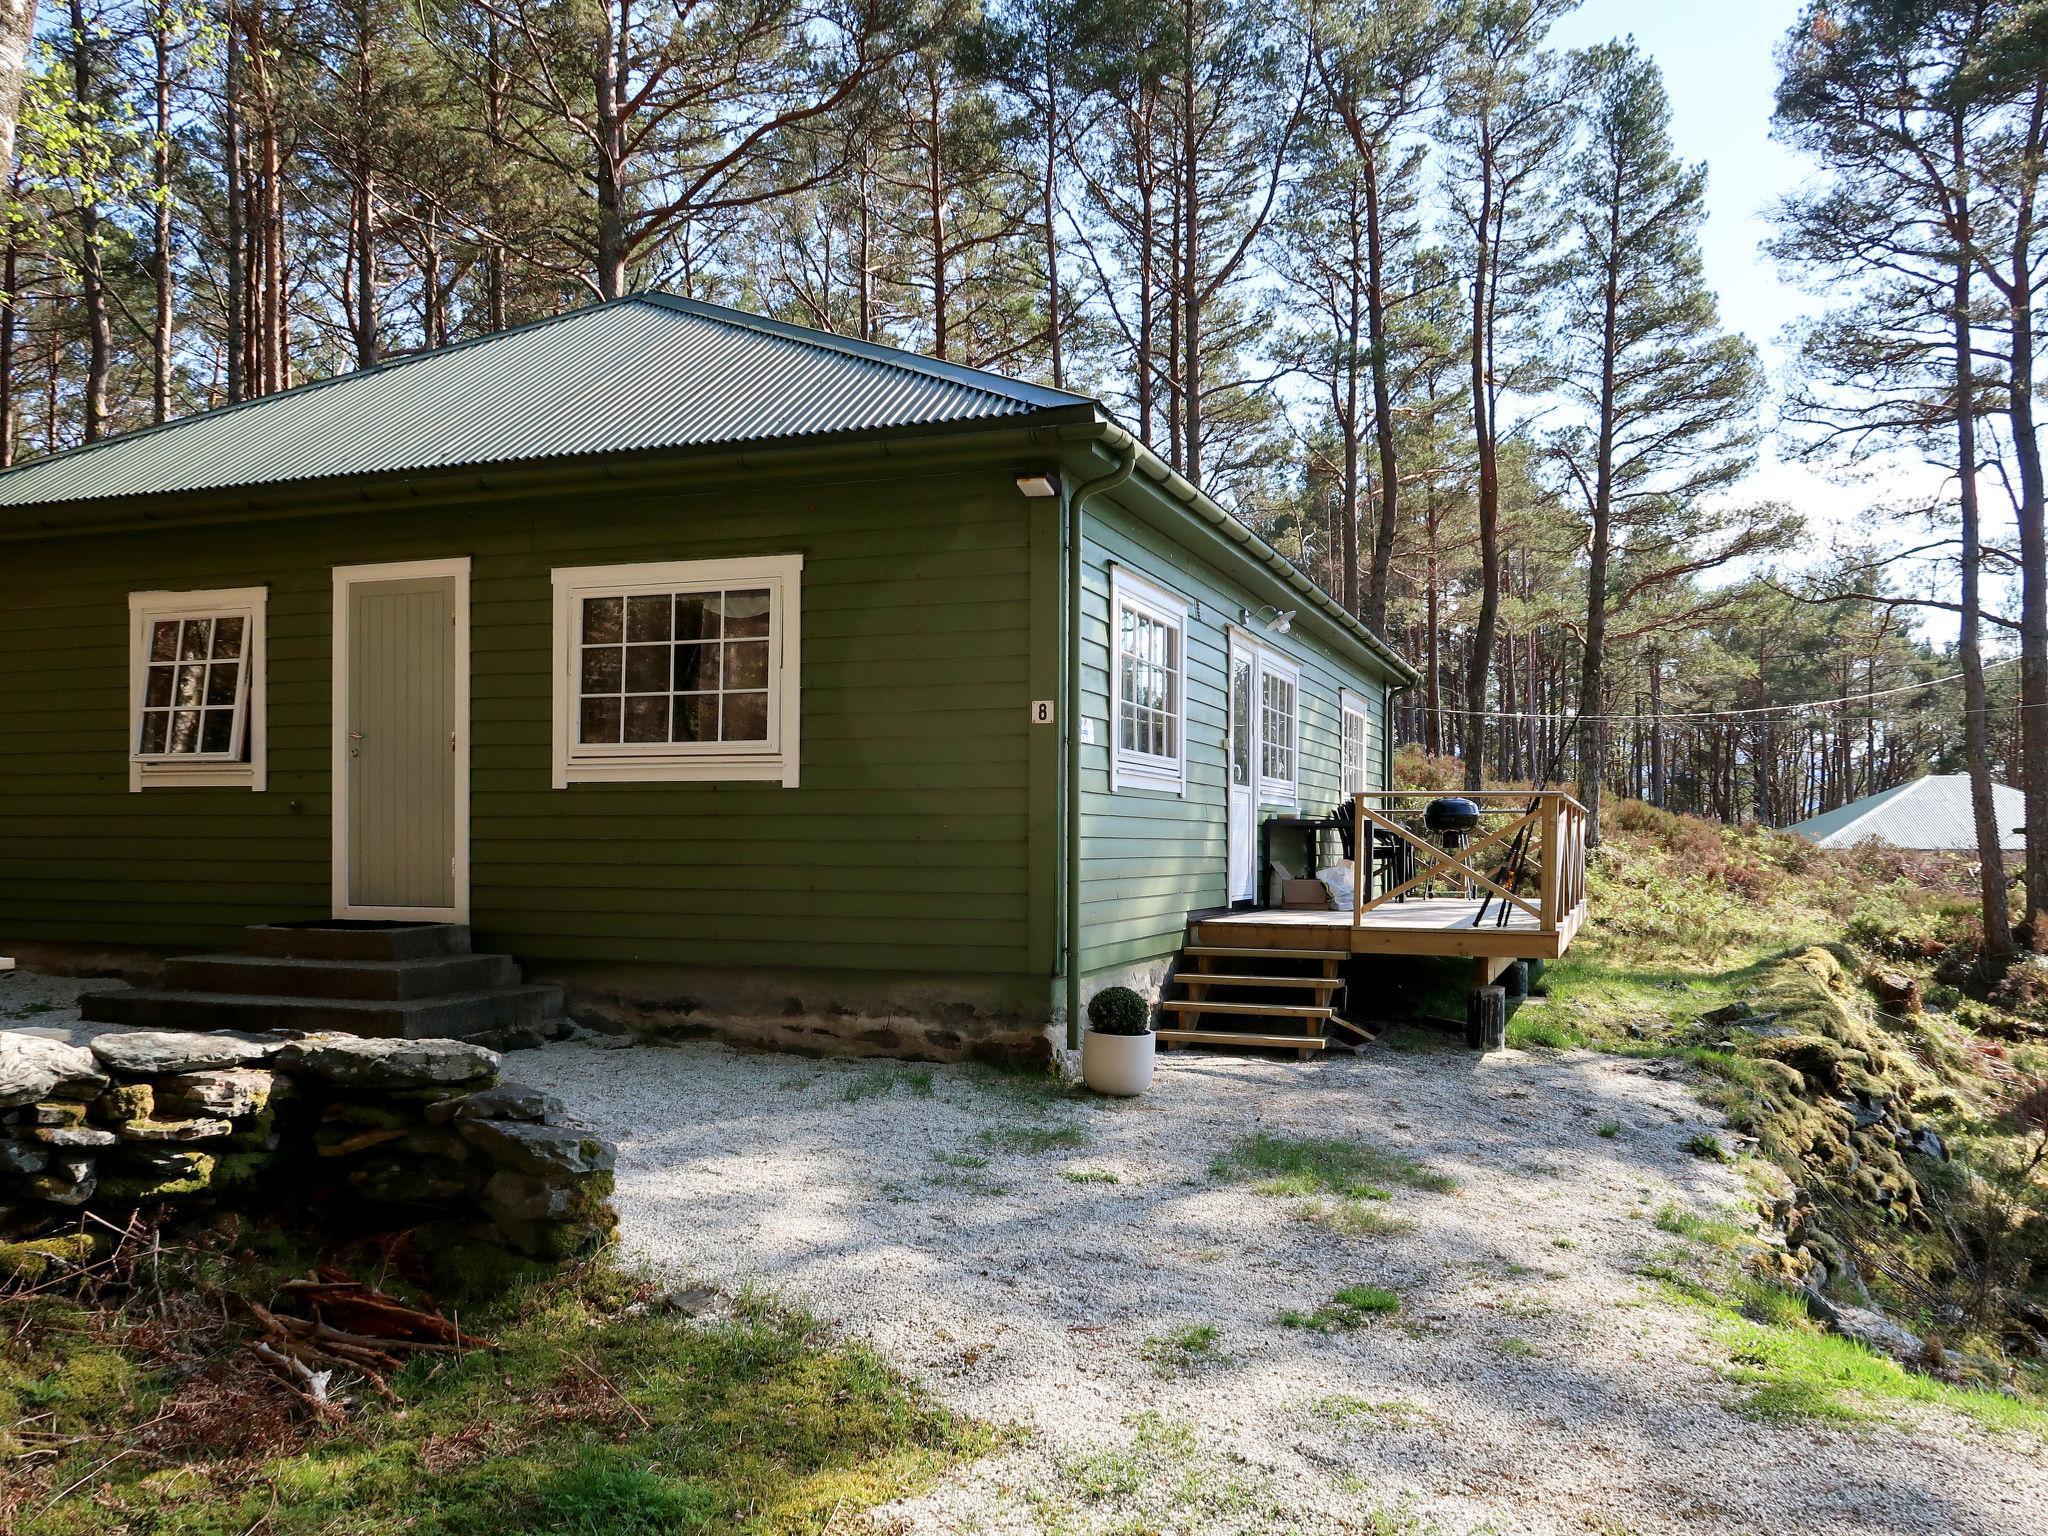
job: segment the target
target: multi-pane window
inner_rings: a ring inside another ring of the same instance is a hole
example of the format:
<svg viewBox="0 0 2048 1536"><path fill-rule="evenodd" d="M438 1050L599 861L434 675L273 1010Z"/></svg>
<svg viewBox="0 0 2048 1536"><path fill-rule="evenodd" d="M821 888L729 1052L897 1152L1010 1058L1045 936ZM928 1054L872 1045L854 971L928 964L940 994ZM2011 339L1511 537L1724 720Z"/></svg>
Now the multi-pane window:
<svg viewBox="0 0 2048 1536"><path fill-rule="evenodd" d="M1184 792L1184 698L1186 607L1183 601L1120 567L1112 567L1112 655L1113 785L1119 789L1131 787Z"/></svg>
<svg viewBox="0 0 2048 1536"><path fill-rule="evenodd" d="M578 744L721 743L766 742L769 732L771 593L765 587L580 596Z"/></svg>
<svg viewBox="0 0 2048 1536"><path fill-rule="evenodd" d="M1364 701L1347 692L1342 698L1342 773L1343 791L1347 796L1367 790L1368 722Z"/></svg>
<svg viewBox="0 0 2048 1536"><path fill-rule="evenodd" d="M130 788L156 783L262 786L261 691L263 592L258 588L229 591L133 593L130 598L131 650Z"/></svg>
<svg viewBox="0 0 2048 1536"><path fill-rule="evenodd" d="M1296 760L1298 681L1292 674L1266 668L1262 672L1261 725L1261 776L1268 790L1283 789L1288 799L1293 796L1296 779Z"/></svg>
<svg viewBox="0 0 2048 1536"><path fill-rule="evenodd" d="M247 618L239 614L160 618L152 621L137 745L137 756L233 758L239 755L247 698L245 656Z"/></svg>
<svg viewBox="0 0 2048 1536"><path fill-rule="evenodd" d="M796 769L799 556L561 570L555 571L557 672L556 785L582 780L745 779L778 778L793 785Z"/></svg>

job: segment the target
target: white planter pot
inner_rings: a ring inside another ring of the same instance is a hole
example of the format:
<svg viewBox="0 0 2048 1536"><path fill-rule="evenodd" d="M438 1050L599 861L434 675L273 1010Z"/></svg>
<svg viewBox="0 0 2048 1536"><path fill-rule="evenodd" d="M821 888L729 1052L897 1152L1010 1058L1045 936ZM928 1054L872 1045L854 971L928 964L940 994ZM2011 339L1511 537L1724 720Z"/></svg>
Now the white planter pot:
<svg viewBox="0 0 2048 1536"><path fill-rule="evenodd" d="M1115 1096L1134 1096L1142 1093L1152 1082L1155 1064L1155 1035L1149 1031L1141 1035L1110 1035L1089 1028L1084 1031L1082 1046L1082 1075L1087 1087L1098 1093Z"/></svg>

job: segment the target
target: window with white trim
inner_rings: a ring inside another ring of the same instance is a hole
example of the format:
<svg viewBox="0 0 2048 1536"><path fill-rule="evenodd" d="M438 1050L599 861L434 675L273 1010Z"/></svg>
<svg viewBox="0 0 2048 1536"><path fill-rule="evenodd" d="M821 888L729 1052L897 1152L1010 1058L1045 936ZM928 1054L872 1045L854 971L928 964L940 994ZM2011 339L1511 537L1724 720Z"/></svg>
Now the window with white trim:
<svg viewBox="0 0 2048 1536"><path fill-rule="evenodd" d="M1112 566L1111 688L1112 788L1135 788L1185 794L1185 641L1187 614L1186 601L1121 566Z"/></svg>
<svg viewBox="0 0 2048 1536"><path fill-rule="evenodd" d="M783 556L558 569L554 571L555 722L554 784L595 781L778 780L791 787L797 782L800 554Z"/></svg>
<svg viewBox="0 0 2048 1536"><path fill-rule="evenodd" d="M1342 726L1341 750L1342 790L1348 796L1369 789L1368 768L1370 729L1367 702L1363 697L1345 689L1340 695Z"/></svg>
<svg viewBox="0 0 2048 1536"><path fill-rule="evenodd" d="M1266 799L1288 802L1298 799L1297 776L1299 727L1299 673L1293 668L1277 662L1269 656L1261 666L1261 792Z"/></svg>
<svg viewBox="0 0 2048 1536"><path fill-rule="evenodd" d="M204 591L150 591L129 594L130 646L129 762L131 791L160 786L263 788L265 780L264 661L266 589L246 588Z"/></svg>

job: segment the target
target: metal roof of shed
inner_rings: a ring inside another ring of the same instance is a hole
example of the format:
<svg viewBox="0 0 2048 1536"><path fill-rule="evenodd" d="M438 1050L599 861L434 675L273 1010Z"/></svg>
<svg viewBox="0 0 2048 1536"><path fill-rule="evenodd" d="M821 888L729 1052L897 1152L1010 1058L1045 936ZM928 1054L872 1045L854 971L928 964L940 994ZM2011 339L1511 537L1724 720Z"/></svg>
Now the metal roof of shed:
<svg viewBox="0 0 2048 1536"><path fill-rule="evenodd" d="M1976 845L1969 779L1965 774L1927 775L1786 827L1825 848L1848 848L1869 840L1900 848L1974 852ZM2002 851L2023 850L2024 797L2016 788L1994 783L1993 798Z"/></svg>
<svg viewBox="0 0 2048 1536"><path fill-rule="evenodd" d="M642 293L131 433L34 461L0 475L0 507L212 490L394 471L415 471L636 450L697 447L896 428L1018 418L1061 407L1093 407L1088 398L670 295Z"/></svg>

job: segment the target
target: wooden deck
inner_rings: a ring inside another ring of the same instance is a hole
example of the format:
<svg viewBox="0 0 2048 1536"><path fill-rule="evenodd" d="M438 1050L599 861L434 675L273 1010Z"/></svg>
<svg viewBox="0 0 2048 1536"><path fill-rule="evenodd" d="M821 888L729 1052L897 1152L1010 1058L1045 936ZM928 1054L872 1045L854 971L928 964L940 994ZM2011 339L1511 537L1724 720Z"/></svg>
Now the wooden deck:
<svg viewBox="0 0 2048 1536"><path fill-rule="evenodd" d="M1263 949L1340 950L1352 953L1511 959L1555 959L1563 954L1585 918L1583 904L1547 931L1537 917L1511 906L1506 924L1499 924L1501 903L1496 899L1477 928L1478 900L1425 896L1383 905L1364 912L1355 925L1350 911L1246 910L1204 915L1195 920L1198 943Z"/></svg>
<svg viewBox="0 0 2048 1536"><path fill-rule="evenodd" d="M1360 887L1349 910L1258 909L1198 914L1190 924L1197 944L1475 959L1492 971L1516 959L1551 960L1563 955L1586 918L1584 810L1562 790L1471 792L1482 816L1467 845L1452 851L1435 846L1417 827L1427 791L1364 792L1353 796L1355 847L1404 845L1414 872L1391 889Z"/></svg>

